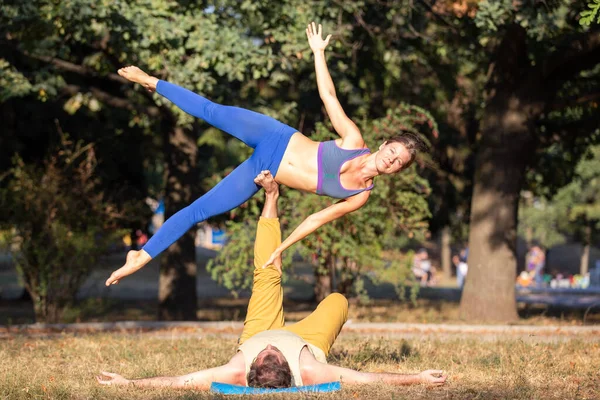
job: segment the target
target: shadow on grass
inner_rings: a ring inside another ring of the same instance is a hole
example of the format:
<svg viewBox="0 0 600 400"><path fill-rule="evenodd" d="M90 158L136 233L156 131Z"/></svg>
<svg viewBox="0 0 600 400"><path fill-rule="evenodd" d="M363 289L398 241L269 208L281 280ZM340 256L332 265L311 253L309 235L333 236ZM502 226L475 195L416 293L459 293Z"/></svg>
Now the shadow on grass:
<svg viewBox="0 0 600 400"><path fill-rule="evenodd" d="M405 361L410 358L414 360L419 360L420 356L418 352L411 347L408 342L403 339L399 349L390 350L387 344L380 342L374 344L367 342L361 343L356 350L352 349L337 350L335 349L329 354L328 361L334 364L347 366L351 368L361 369L369 363L393 363L397 364Z"/></svg>

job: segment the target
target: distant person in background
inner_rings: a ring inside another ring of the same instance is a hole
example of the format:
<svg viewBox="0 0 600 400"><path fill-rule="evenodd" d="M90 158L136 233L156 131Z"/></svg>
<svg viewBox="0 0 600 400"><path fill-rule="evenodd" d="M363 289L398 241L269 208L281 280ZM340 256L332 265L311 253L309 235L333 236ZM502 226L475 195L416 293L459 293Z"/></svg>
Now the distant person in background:
<svg viewBox="0 0 600 400"><path fill-rule="evenodd" d="M542 287L544 282L545 255L545 253L541 246L536 244L531 247L526 259L527 261L527 271L534 282L536 287Z"/></svg>
<svg viewBox="0 0 600 400"><path fill-rule="evenodd" d="M151 209L153 213L150 224L149 229L150 234L154 234L162 225L164 223L165 207L163 198L158 200L148 197L146 199L146 203Z"/></svg>
<svg viewBox="0 0 600 400"><path fill-rule="evenodd" d="M415 254L413 258L413 264L412 271L416 280L420 283L421 286L427 286L432 277L432 273L431 262L427 250L421 247Z"/></svg>
<svg viewBox="0 0 600 400"><path fill-rule="evenodd" d="M463 248L458 255L453 256L453 262L456 267L457 284L459 288L463 288L468 269L467 258L468 252L468 248Z"/></svg>
<svg viewBox="0 0 600 400"><path fill-rule="evenodd" d="M139 248L146 244L148 241L148 235L141 230L142 229L137 229L135 233L136 237L136 244L138 247Z"/></svg>
<svg viewBox="0 0 600 400"><path fill-rule="evenodd" d="M526 271L522 271L517 278L517 285L523 287L527 287L531 285L532 280L530 274Z"/></svg>

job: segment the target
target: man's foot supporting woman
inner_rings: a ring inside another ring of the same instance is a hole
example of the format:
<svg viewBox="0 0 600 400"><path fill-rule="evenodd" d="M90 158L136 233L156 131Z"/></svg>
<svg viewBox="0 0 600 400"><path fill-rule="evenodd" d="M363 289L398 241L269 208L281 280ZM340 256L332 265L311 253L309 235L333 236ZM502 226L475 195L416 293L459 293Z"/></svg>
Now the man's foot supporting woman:
<svg viewBox="0 0 600 400"><path fill-rule="evenodd" d="M151 76L146 73L139 68L135 66L128 66L118 70L118 74L131 82L138 83L145 87L149 92L153 92L156 90L156 86L159 79Z"/></svg>

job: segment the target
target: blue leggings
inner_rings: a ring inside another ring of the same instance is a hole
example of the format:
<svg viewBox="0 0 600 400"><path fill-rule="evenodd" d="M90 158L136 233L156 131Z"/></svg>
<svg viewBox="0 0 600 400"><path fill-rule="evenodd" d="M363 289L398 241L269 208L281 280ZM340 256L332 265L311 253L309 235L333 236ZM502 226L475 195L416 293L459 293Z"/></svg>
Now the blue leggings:
<svg viewBox="0 0 600 400"><path fill-rule="evenodd" d="M297 130L267 116L237 107L225 106L214 103L199 95L173 84L163 81L159 81L156 88L157 92L171 101L184 111L234 136L255 150L251 157L241 164L208 192L186 207L169 218L143 248L153 259L173 243L194 225L211 217L228 211L237 207L252 197L260 188L252 181L263 170L268 170L276 177L279 166L291 137Z"/></svg>

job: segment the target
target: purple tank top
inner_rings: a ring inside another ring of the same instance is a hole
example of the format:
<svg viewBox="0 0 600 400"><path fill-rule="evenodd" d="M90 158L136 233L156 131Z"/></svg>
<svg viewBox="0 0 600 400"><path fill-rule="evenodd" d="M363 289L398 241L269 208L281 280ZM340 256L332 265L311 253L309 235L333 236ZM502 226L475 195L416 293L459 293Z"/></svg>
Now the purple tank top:
<svg viewBox="0 0 600 400"><path fill-rule="evenodd" d="M318 163L318 173L317 194L329 196L335 198L344 199L362 192L373 188L373 184L367 188L350 190L346 189L341 185L340 178L340 169L345 162L365 154L370 154L369 148L347 150L341 148L333 141L320 142L317 155Z"/></svg>

